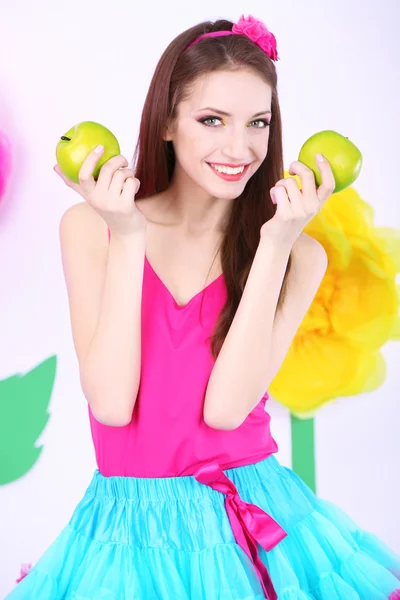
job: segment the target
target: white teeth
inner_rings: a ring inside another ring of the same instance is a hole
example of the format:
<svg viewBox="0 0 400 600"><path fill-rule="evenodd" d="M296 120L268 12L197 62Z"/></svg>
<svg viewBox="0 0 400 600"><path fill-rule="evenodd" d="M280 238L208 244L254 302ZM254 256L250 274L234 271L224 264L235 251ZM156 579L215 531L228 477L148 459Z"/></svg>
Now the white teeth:
<svg viewBox="0 0 400 600"><path fill-rule="evenodd" d="M211 164L212 167L219 172L227 174L237 174L242 173L245 167L243 166L237 168L233 168L219 165Z"/></svg>

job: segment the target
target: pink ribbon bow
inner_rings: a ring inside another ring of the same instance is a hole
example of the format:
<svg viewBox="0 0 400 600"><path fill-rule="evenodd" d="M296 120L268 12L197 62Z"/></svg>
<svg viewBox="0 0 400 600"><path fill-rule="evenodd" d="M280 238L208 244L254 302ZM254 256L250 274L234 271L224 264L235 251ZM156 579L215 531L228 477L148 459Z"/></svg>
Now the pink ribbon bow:
<svg viewBox="0 0 400 600"><path fill-rule="evenodd" d="M236 540L253 563L267 600L277 600L277 595L267 569L260 559L257 545L257 541L267 552L276 546L287 534L275 520L258 506L243 501L233 483L223 472L218 463L210 463L199 468L194 476L197 481L225 494L225 505L228 517Z"/></svg>

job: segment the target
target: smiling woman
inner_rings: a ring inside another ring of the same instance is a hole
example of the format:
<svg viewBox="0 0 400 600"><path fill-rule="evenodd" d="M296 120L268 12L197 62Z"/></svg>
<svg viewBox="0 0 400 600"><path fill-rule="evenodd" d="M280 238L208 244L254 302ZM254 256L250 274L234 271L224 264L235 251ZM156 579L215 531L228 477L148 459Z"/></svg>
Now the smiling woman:
<svg viewBox="0 0 400 600"><path fill-rule="evenodd" d="M237 162L233 163L221 163L215 161L207 163L222 176L222 178L228 181L238 181L244 178L247 173L252 162L242 163ZM215 128L219 126L210 125L209 121L223 121L220 117L213 115L199 118L199 122L209 127ZM200 110L200 112L204 112L208 110L230 118L232 117L232 115L223 111L209 107ZM250 124L251 127L254 122L261 123L261 128L267 129L271 121L264 119L259 119L256 121L252 121ZM270 111L262 111L252 116L252 120L256 117L267 113L271 114ZM223 126L227 126L224 123Z"/></svg>
<svg viewBox="0 0 400 600"><path fill-rule="evenodd" d="M135 175L142 184L135 195L131 176L122 186L121 157L103 165L97 185L81 204L64 216L60 228L64 270L70 304L71 326L79 360L98 468L69 523L7 600L71 598L81 599L196 600L322 600L399 599L400 559L375 536L360 529L337 507L317 498L295 473L279 464L266 406L270 381L279 367L324 275L328 259L321 245L302 231L332 193L335 181L328 161L318 162L322 183L317 189L312 171L297 161L290 169L302 179L302 191L293 178L284 179L281 120L277 90L276 40L263 23L249 16L235 24L227 20L200 23L179 35L166 49L156 68L144 106L135 158ZM221 273L201 290L205 273L216 251ZM92 154L85 165L87 182L97 161ZM141 211L140 228L132 217L135 206Z"/></svg>
<svg viewBox="0 0 400 600"><path fill-rule="evenodd" d="M266 158L269 138L270 120L264 119L254 119L255 108L264 106L271 107L272 88L253 71L241 69L230 71L217 71L200 76L192 83L190 96L181 100L177 105L175 115L169 119L168 129L163 138L173 146L176 161L172 178L166 193L184 206L186 202L177 198L177 190L182 190L181 181L188 176L197 183L202 197L197 197L196 204L203 206L205 210L218 200L220 204L219 212L228 214L231 208L230 203L244 193L246 185ZM229 112L222 111L219 116L212 114L220 111L210 108L200 108L212 99L220 106L229 107ZM217 178L204 171L204 165L221 165L216 169L211 167ZM236 186L229 186L219 183L219 179L241 183ZM231 168L246 166L237 173L229 172L224 166ZM256 115L266 113L258 111ZM243 90L238 95L238 89Z"/></svg>

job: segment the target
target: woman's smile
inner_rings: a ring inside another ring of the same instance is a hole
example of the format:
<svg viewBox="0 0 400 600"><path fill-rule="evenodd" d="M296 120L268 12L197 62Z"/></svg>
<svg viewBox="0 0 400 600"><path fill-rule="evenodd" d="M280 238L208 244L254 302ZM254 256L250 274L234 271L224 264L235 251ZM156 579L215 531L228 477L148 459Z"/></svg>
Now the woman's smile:
<svg viewBox="0 0 400 600"><path fill-rule="evenodd" d="M238 181L244 178L248 170L251 163L244 165L239 165L236 167L224 164L212 163L207 163L215 174L226 181Z"/></svg>

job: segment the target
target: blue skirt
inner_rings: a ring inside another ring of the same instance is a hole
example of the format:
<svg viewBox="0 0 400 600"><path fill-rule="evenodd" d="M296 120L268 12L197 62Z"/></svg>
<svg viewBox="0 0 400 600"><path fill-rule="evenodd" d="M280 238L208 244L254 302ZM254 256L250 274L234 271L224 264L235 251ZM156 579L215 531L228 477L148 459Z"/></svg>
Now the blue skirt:
<svg viewBox="0 0 400 600"><path fill-rule="evenodd" d="M252 561L236 540L227 513L224 494L198 481L193 477L159 478L103 477L97 470L84 496L76 508L70 521L25 578L18 584L5 600L260 600L266 597ZM291 469L282 466L273 455L259 463L223 471L236 487L243 501L255 505L273 517L288 534L268 552L258 546L259 555L268 572L279 600L375 600L400 599L400 558L373 534L363 531L336 505L318 498Z"/></svg>

